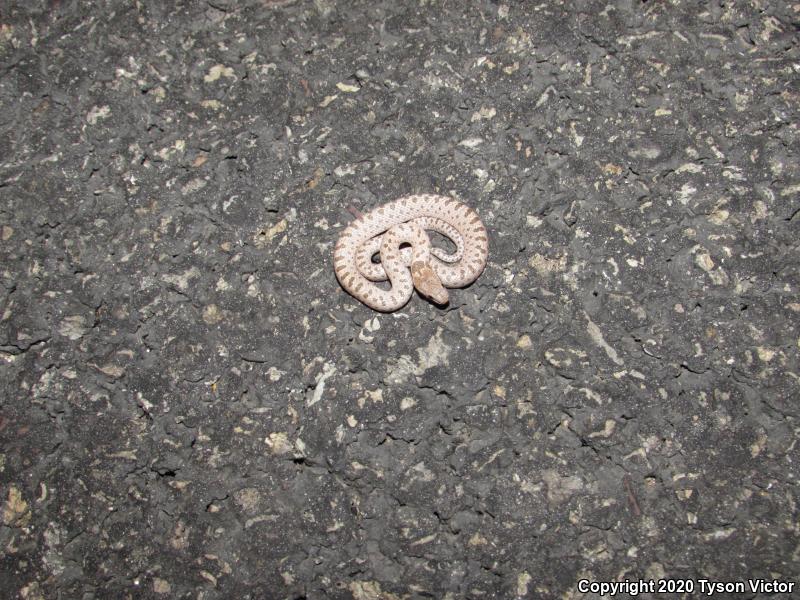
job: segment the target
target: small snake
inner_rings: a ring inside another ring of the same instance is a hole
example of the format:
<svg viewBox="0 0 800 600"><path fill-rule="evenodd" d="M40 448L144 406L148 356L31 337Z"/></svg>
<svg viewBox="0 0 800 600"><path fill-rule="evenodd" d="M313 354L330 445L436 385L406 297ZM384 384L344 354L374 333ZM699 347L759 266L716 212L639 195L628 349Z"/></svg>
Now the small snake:
<svg viewBox="0 0 800 600"><path fill-rule="evenodd" d="M344 289L357 299L377 311L391 312L401 308L410 300L414 287L422 295L440 305L448 304L449 298L446 288L464 287L477 279L485 268L488 255L488 234L475 210L449 197L424 194L403 197L383 205L356 219L342 233L334 250L334 267L337 278ZM456 245L456 252L450 253L432 246L426 230L433 230L449 238ZM384 289L375 283L389 279L391 285L390 289ZM371 258L380 252L380 264L373 263Z"/></svg>

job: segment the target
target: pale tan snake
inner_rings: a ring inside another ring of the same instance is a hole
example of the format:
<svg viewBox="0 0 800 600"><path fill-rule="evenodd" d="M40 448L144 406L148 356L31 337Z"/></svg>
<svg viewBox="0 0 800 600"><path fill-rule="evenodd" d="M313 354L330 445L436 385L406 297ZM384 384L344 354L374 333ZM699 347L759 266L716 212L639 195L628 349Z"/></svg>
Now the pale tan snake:
<svg viewBox="0 0 800 600"><path fill-rule="evenodd" d="M447 304L449 299L446 288L464 287L478 278L485 267L488 255L488 234L476 212L466 205L448 197L426 194L403 197L383 205L356 219L342 233L334 250L334 267L337 278L344 289L357 299L377 311L390 312L403 307L411 297L414 288L437 304ZM451 239L457 250L449 254L440 248L432 247L426 230L436 231ZM390 289L382 289L376 282L389 279L391 285ZM379 250L381 260L380 264L373 264L371 258ZM411 248L401 247L407 243Z"/></svg>

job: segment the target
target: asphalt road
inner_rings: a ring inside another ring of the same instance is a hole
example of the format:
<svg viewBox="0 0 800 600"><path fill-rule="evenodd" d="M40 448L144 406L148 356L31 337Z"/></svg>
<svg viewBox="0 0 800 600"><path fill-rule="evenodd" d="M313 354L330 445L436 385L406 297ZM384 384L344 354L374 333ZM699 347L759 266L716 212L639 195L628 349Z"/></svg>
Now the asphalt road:
<svg viewBox="0 0 800 600"><path fill-rule="evenodd" d="M581 2L337 0L167 2L0 1L0 597L28 600L115 598L377 600L533 598L689 598L711 593L737 598L778 598L800 579L798 440L800 409L800 213L798 5L790 2L587 1ZM340 289L330 259L338 235L358 212L413 192L451 195L478 211L490 234L489 264L481 277L440 309L417 296L397 314L376 314Z"/></svg>

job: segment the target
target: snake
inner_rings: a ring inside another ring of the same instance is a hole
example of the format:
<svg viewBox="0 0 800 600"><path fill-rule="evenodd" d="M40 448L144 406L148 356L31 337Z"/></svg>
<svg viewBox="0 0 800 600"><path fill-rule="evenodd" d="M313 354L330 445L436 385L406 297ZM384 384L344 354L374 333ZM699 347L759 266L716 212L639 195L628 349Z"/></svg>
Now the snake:
<svg viewBox="0 0 800 600"><path fill-rule="evenodd" d="M443 306L449 303L448 288L462 288L475 281L486 267L489 247L488 233L479 216L471 207L450 197L431 194L416 194L399 198L375 208L357 218L343 230L335 246L333 258L335 274L341 286L353 297L374 310L382 312L392 312L400 309L408 303L414 290L435 304ZM432 245L428 231L434 231L451 240L456 248L453 253ZM378 253L381 263L374 263L372 259ZM389 281L390 287L378 285L381 281Z"/></svg>

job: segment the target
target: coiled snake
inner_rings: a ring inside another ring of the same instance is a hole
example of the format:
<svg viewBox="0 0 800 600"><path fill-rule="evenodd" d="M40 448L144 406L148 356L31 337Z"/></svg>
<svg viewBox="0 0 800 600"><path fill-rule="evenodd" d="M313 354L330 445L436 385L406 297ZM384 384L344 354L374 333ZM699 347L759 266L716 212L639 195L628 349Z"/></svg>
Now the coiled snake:
<svg viewBox="0 0 800 600"><path fill-rule="evenodd" d="M334 250L334 267L337 278L344 289L357 299L377 311L390 312L401 309L409 300L415 287L421 295L440 305L448 304L449 298L446 288L464 287L478 278L485 267L488 255L488 234L475 210L449 197L425 194L403 197L383 205L359 217L342 232ZM433 230L449 238L457 246L454 254L432 246L426 230ZM388 280L391 284L391 289L383 289L375 283ZM380 252L381 263L372 263L372 256Z"/></svg>

